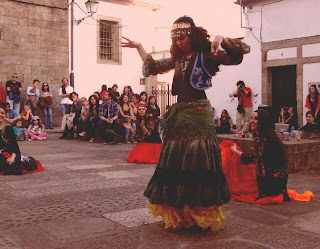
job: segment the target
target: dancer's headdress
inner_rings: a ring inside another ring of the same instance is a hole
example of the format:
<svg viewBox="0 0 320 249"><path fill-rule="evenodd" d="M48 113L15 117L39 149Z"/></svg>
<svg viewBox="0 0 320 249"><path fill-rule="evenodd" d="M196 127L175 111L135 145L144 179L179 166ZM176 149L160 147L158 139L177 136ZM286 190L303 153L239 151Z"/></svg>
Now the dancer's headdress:
<svg viewBox="0 0 320 249"><path fill-rule="evenodd" d="M174 23L172 27L171 33L171 37L174 38L178 38L182 36L187 36L191 34L192 30L192 28L196 27L194 23L192 18L187 16L183 16L183 17L178 18Z"/></svg>

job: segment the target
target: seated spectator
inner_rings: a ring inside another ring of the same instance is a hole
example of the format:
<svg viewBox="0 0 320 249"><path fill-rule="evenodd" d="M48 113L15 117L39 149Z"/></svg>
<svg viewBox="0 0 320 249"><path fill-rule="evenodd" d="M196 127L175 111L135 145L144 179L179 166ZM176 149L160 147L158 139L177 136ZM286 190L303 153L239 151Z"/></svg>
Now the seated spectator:
<svg viewBox="0 0 320 249"><path fill-rule="evenodd" d="M135 140L134 141L133 136L135 133L135 128L136 128L135 124L132 119L134 115L133 116L133 112L132 108L129 103L129 98L128 94L124 93L123 93L120 98L119 109L120 117L120 121L124 129L124 133L125 143L130 143L131 140L134 144ZM131 132L130 140L129 142L129 136Z"/></svg>
<svg viewBox="0 0 320 249"><path fill-rule="evenodd" d="M230 118L226 109L222 110L221 116L217 126L216 125L216 129L217 133L222 134L228 134L233 132L233 126L232 119Z"/></svg>
<svg viewBox="0 0 320 249"><path fill-rule="evenodd" d="M78 124L81 112L82 106L77 93L73 92L72 92L69 97L73 102L69 111L63 116L62 121L61 130L63 131L63 135L59 138L62 139L74 139L74 134L73 130Z"/></svg>
<svg viewBox="0 0 320 249"><path fill-rule="evenodd" d="M95 93L94 91L94 95L96 95L98 97L99 101L99 106L103 101L101 95L97 90Z"/></svg>
<svg viewBox="0 0 320 249"><path fill-rule="evenodd" d="M136 94L135 93L132 97L132 103L131 101L130 105L133 111L134 116L138 115L137 114L137 107L140 101L140 95Z"/></svg>
<svg viewBox="0 0 320 249"><path fill-rule="evenodd" d="M215 117L215 109L216 108L212 107L213 115L212 113L212 118L213 120L215 125L217 126L219 121L219 118L217 117Z"/></svg>
<svg viewBox="0 0 320 249"><path fill-rule="evenodd" d="M119 108L117 103L113 100L114 96L113 97L113 92L106 92L105 95L104 102L100 105L99 110L99 119L97 123L97 126L101 136L104 141L103 144L107 145L108 144L113 145L119 143L119 136L117 133L119 125Z"/></svg>
<svg viewBox="0 0 320 249"><path fill-rule="evenodd" d="M23 141L27 140L31 141L30 137L29 139L27 128L22 127L22 119L16 119L15 122L15 126L13 128L15 136L16 134L17 141Z"/></svg>
<svg viewBox="0 0 320 249"><path fill-rule="evenodd" d="M105 85L102 85L100 94L101 98L101 100L104 100L104 95L107 90L107 85L103 84Z"/></svg>
<svg viewBox="0 0 320 249"><path fill-rule="evenodd" d="M78 132L82 131L79 134L80 137L84 137L86 136L86 132L84 131L88 130L86 128L87 120L89 117L89 108L90 106L88 100L84 97L83 96L80 100L82 105L82 109L81 111L79 123L78 128L79 129Z"/></svg>
<svg viewBox="0 0 320 249"><path fill-rule="evenodd" d="M94 137L95 133L95 129L97 126L97 122L100 120L99 115L99 109L100 105L99 104L99 100L97 96L95 95L91 95L89 98L89 118L87 119L87 123L86 128L87 126L86 135L86 139L89 140L90 143L92 143L95 141ZM106 97L106 92L105 95Z"/></svg>
<svg viewBox="0 0 320 249"><path fill-rule="evenodd" d="M296 131L299 127L299 125L298 124L296 115L294 114L293 107L288 107L288 111L287 111L289 115L289 118L285 121L287 122L284 122L289 124L289 131L291 131L293 127Z"/></svg>
<svg viewBox="0 0 320 249"><path fill-rule="evenodd" d="M28 105L24 105L24 108L21 113L21 117L23 121L23 127L28 128L31 123L31 121L33 117L33 115L29 106Z"/></svg>
<svg viewBox="0 0 320 249"><path fill-rule="evenodd" d="M119 85L115 84L112 86L112 93L113 91L112 97L113 95L113 100L117 103L119 103L120 95L118 91L117 92L118 86Z"/></svg>
<svg viewBox="0 0 320 249"><path fill-rule="evenodd" d="M160 109L158 105L157 106L156 97L155 95L150 95L148 100L147 109L147 114L146 114L148 118L155 119L158 124L161 123L161 125L163 121L160 115Z"/></svg>
<svg viewBox="0 0 320 249"><path fill-rule="evenodd" d="M301 137L305 139L320 138L320 126L314 122L315 120L315 116L313 112L312 111L308 111L306 114L306 118L307 124L298 130L302 132Z"/></svg>
<svg viewBox="0 0 320 249"><path fill-rule="evenodd" d="M140 94L140 102L146 105L147 105L147 100L148 96L146 92L144 91L143 90Z"/></svg>
<svg viewBox="0 0 320 249"><path fill-rule="evenodd" d="M5 111L1 106L0 109L0 127L2 127L1 131L0 142L0 148L1 152L0 157L0 174L5 175L15 175L28 174L42 171L44 170L40 162L31 157L22 156L12 127L6 124Z"/></svg>
<svg viewBox="0 0 320 249"><path fill-rule="evenodd" d="M120 97L124 95L125 94L127 94L129 97L129 102L130 104L132 100L132 96L135 94L132 92L132 90L130 86L125 86L123 90L123 92Z"/></svg>
<svg viewBox="0 0 320 249"><path fill-rule="evenodd" d="M6 117L7 121L11 126L14 125L15 121L19 119L21 119L21 117L14 109L10 109L10 104L6 102L5 101L4 105L6 113Z"/></svg>
<svg viewBox="0 0 320 249"><path fill-rule="evenodd" d="M28 128L28 134L32 141L33 140L45 140L47 135L48 134L44 132L45 128L45 127L41 122L40 118L37 116L33 116L31 123Z"/></svg>
<svg viewBox="0 0 320 249"><path fill-rule="evenodd" d="M290 115L287 110L288 108L286 106L282 106L284 107L281 107L280 113L278 119L278 123L287 123L289 120Z"/></svg>
<svg viewBox="0 0 320 249"><path fill-rule="evenodd" d="M127 162L132 163L157 163L162 144L159 134L158 130L157 123L154 119L148 118L146 114L147 109L145 104L139 102L138 109L138 113L136 123L136 138L138 143L131 151L127 159L126 158Z"/></svg>
<svg viewBox="0 0 320 249"><path fill-rule="evenodd" d="M250 129L254 134L253 152L243 152L232 142L231 150L234 154L229 154L230 150L223 144L229 141L222 143L222 151L223 170L227 179L231 194L233 198L242 201L260 204L275 203L281 203L283 200L290 201L287 191L287 184L288 176L284 149L282 144L275 132L271 114L267 110L259 109L252 113L252 118L250 122ZM241 170L244 172L237 172Z"/></svg>

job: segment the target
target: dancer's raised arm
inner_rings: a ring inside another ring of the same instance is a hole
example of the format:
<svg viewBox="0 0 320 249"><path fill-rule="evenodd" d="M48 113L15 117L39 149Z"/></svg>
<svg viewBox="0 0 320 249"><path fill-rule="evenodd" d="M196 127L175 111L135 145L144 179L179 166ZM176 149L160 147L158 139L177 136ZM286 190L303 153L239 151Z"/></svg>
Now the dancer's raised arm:
<svg viewBox="0 0 320 249"><path fill-rule="evenodd" d="M145 62L147 55L147 53L143 47L140 42L134 41L131 40L125 37L121 37L126 40L126 42L122 42L121 45L122 47L135 48L136 48L140 56L143 61L144 62Z"/></svg>

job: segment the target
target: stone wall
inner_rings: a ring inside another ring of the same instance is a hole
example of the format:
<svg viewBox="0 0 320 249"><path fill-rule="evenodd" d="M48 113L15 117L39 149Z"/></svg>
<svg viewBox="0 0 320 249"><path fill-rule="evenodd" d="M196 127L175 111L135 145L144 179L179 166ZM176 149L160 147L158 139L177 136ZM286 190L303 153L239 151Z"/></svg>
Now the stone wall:
<svg viewBox="0 0 320 249"><path fill-rule="evenodd" d="M54 96L53 110L54 112L54 125L59 125L61 118L58 91L63 77L68 77L69 71L69 56L68 5L66 0L0 0L0 30L1 34L0 45L0 82L4 87L7 80L11 80L11 76L13 72L17 73L23 88L22 97L22 102L25 102L26 91L27 87L31 85L34 79L39 79L41 83L47 81ZM38 111L39 115L42 112Z"/></svg>

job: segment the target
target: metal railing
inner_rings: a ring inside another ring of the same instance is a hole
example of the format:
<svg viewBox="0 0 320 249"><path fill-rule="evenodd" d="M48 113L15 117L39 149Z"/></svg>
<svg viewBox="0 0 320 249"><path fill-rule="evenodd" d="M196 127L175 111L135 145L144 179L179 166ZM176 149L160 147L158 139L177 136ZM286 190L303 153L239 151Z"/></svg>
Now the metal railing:
<svg viewBox="0 0 320 249"><path fill-rule="evenodd" d="M159 85L155 88L156 87L152 87L152 94L156 96L157 103L160 109L160 114L162 118L164 114L167 110L168 110L171 105L177 102L177 96L173 96L172 93L171 89L170 91L170 86L168 83L166 87L166 85Z"/></svg>

